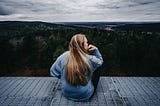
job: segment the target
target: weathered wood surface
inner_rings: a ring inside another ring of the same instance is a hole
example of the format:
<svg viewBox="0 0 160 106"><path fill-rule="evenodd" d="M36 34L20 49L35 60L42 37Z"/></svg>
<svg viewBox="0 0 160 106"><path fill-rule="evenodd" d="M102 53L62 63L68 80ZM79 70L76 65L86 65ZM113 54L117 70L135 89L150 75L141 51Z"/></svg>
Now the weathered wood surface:
<svg viewBox="0 0 160 106"><path fill-rule="evenodd" d="M101 77L100 81L98 85L97 91L92 99L88 102L75 102L68 100L64 97L63 97L60 86L60 82L58 79L50 77L0 77L0 106L18 106L16 105L23 106L160 106L160 77Z"/></svg>

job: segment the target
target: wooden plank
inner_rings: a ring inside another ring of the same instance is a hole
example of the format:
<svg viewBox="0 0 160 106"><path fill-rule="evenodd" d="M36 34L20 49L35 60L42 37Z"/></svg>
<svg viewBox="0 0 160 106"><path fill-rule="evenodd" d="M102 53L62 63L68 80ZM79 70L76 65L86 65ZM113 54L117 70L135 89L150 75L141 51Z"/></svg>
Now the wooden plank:
<svg viewBox="0 0 160 106"><path fill-rule="evenodd" d="M21 84L20 82L17 87L11 92L10 92L9 96L21 96L19 94L20 92L23 88L27 82L27 80L21 80Z"/></svg>
<svg viewBox="0 0 160 106"><path fill-rule="evenodd" d="M116 83L116 85L118 88L118 90L122 96L126 96L127 94L125 88L124 90L125 86L124 88L119 81L120 79L120 77L115 77L113 78Z"/></svg>
<svg viewBox="0 0 160 106"><path fill-rule="evenodd" d="M121 77L121 79L119 80L124 88L125 88L125 90L127 93L126 97L127 96L131 97L134 96L131 89L130 85L132 85L125 79L128 77Z"/></svg>
<svg viewBox="0 0 160 106"><path fill-rule="evenodd" d="M5 85L7 86L3 86L0 91L0 95L1 95L7 90L14 85L15 80L10 80L8 84Z"/></svg>
<svg viewBox="0 0 160 106"><path fill-rule="evenodd" d="M97 91L97 97L99 105L99 106L103 106L107 104L105 98L104 93L102 89L103 84L102 86L101 81L102 80L101 78L98 84ZM107 84L107 83L106 82L106 84Z"/></svg>
<svg viewBox="0 0 160 106"><path fill-rule="evenodd" d="M134 106L139 106L139 104L136 99L135 96L128 96L126 90L125 91L126 87L124 86L122 86L119 80L121 80L121 77L115 77L113 78L116 85L120 94L122 99L124 100L124 104L128 106L131 106L129 105Z"/></svg>
<svg viewBox="0 0 160 106"><path fill-rule="evenodd" d="M109 87L109 83L111 83L109 78L102 77L101 83L104 97L105 97L105 101L107 105L108 106L115 106L116 105L113 99L109 90L111 90Z"/></svg>
<svg viewBox="0 0 160 106"><path fill-rule="evenodd" d="M95 92L94 96L91 98L90 103L91 106L94 106L95 105L97 106L101 101L99 102L97 97L99 97L97 96L97 92ZM82 105L86 105L84 103ZM87 105L87 104L86 104Z"/></svg>
<svg viewBox="0 0 160 106"><path fill-rule="evenodd" d="M22 100L18 103L18 105L23 106L25 106L29 100L31 98L23 97L22 96Z"/></svg>
<svg viewBox="0 0 160 106"><path fill-rule="evenodd" d="M123 97L121 94L119 89L117 85L118 81L117 83L115 79L114 81L114 78L110 78L112 79L112 82L114 86L116 92L115 93L117 96L119 100L117 101L119 102L118 105L129 106L131 105L129 101L128 102L128 97Z"/></svg>
<svg viewBox="0 0 160 106"><path fill-rule="evenodd" d="M121 95L120 91L120 87L119 89L117 85L119 82L117 80L117 83L115 79L114 81L114 77L113 79L112 77L113 83L115 86L118 97L120 100L118 100L122 102L119 102L122 104L120 105L128 106L132 105L131 104L129 100L127 99L130 97L122 95ZM128 90L125 91L128 93ZM123 88L125 88L124 86ZM119 79L119 78L118 77L118 79ZM121 80L121 79L120 78L120 80ZM122 89L122 88L121 87L121 89Z"/></svg>
<svg viewBox="0 0 160 106"><path fill-rule="evenodd" d="M159 91L156 90L156 88L160 86L154 85L157 87L153 87L152 82L153 84L153 80L149 78L144 78L142 79L141 77L139 82L140 84L140 82L144 84L142 85L143 89L146 93L148 96L146 97L147 101L148 104L151 105L155 105L160 104L160 103L159 94L160 96Z"/></svg>
<svg viewBox="0 0 160 106"><path fill-rule="evenodd" d="M3 93L6 95L0 95L4 97L5 96L9 97L11 98L2 99L2 97L0 97L1 98L0 100L3 100L0 105L3 103L3 105L9 105L10 103L23 105L28 105L35 104L33 103L37 100L36 99L41 101L43 100L42 104L40 105L45 104L45 105L47 104L49 105L51 101L51 98L50 100L47 98L51 96L47 95L46 96L44 99L37 99L39 98L43 98L43 96L37 97L37 95L35 95L39 92L36 92L37 87L40 87L41 90L41 86L44 86L42 85L41 84L43 84L44 80L43 78L43 81L39 81L42 83L40 84L39 83L38 83L36 87L35 86L33 90L35 91L30 90L32 91L27 93L29 93L29 96L28 94L26 95L27 94L18 95L14 93L11 92L10 94L10 91L14 91L15 93L15 90L18 94L17 90L18 92L18 89L23 88L20 86L24 86L23 85L25 86L25 91L26 91L26 87L28 87L29 88L32 83L26 84L31 81L34 83L33 80L34 82L35 78L25 78L27 79L21 78L23 79L17 78L11 78L10 82L12 80L14 84L11 88L11 89L6 90L8 91L4 91L7 93ZM36 80L38 80L41 78L36 78ZM51 83L49 84L48 82L48 85L52 85ZM44 92L42 93L45 93L45 90L43 90ZM17 88L16 90L13 88ZM24 85L28 85L29 86L26 86ZM51 93L51 90L47 90L50 91ZM24 82L23 83L23 84L20 83ZM20 97L21 99L21 100L19 99ZM8 95L11 94L13 95ZM50 80L52 80L51 78ZM25 79L25 83L24 81ZM52 82L54 82L53 80ZM44 88L46 88L45 86Z"/></svg>
<svg viewBox="0 0 160 106"><path fill-rule="evenodd" d="M41 80L38 81L36 85L35 85L33 90L31 91L30 96L34 96L32 97L36 96L37 96L37 95L44 84L45 81L41 79Z"/></svg>
<svg viewBox="0 0 160 106"><path fill-rule="evenodd" d="M56 91L55 92L57 85L58 87L58 83L56 83L60 80L56 79L53 78L49 80L51 81L47 89L45 90L47 91L43 90L44 92L41 94L45 94L47 95L40 96L42 99L40 102L38 98L38 100L36 104L39 105L37 104L42 103L40 104L45 106L46 105L50 105L50 104L52 100L55 95ZM38 97L39 99L39 95Z"/></svg>
<svg viewBox="0 0 160 106"><path fill-rule="evenodd" d="M37 92L36 96L39 97L47 97L45 96L49 95L51 87L54 82L55 81L49 80L45 80L44 84L42 84L44 85L40 87L42 88L38 91L40 92Z"/></svg>
<svg viewBox="0 0 160 106"><path fill-rule="evenodd" d="M59 104L61 97L62 93L60 89L60 80L55 79L58 80L54 83L51 85L53 86L49 87L53 89L49 89L50 95L52 96L48 97L51 99L50 104L51 106L55 105L59 105ZM54 78L53 80L55 80ZM56 97L57 96L59 97Z"/></svg>
<svg viewBox="0 0 160 106"><path fill-rule="evenodd" d="M10 80L8 80L4 77L5 78L0 77L0 82L1 80L0 86L1 84L0 89L1 89L7 85L8 85L9 82L10 84Z"/></svg>
<svg viewBox="0 0 160 106"><path fill-rule="evenodd" d="M135 98L137 98L140 105L143 105L148 106L147 102L145 98L147 97L146 93L144 92L142 86L144 84L140 84L139 82L140 78L139 80L140 77L133 77L134 81L134 83L132 79L132 84L129 85L135 87L135 88L138 92L140 94L136 96L138 97Z"/></svg>
<svg viewBox="0 0 160 106"><path fill-rule="evenodd" d="M139 97L140 95L138 91L135 86L137 86L134 84L136 84L133 78L129 77L125 77L128 82L129 83L131 84L127 85L131 87L127 87L133 92L131 92L133 96L128 96L127 98L131 105L133 106L137 106L143 104L139 102L143 102L140 96L140 99Z"/></svg>
<svg viewBox="0 0 160 106"><path fill-rule="evenodd" d="M160 78L158 77L159 78L155 77L151 77L152 83L153 86L157 86L160 87L160 79L159 81ZM160 93L160 89L157 88L157 91L158 89Z"/></svg>
<svg viewBox="0 0 160 106"><path fill-rule="evenodd" d="M160 88L159 90L160 86L160 82L158 82L159 80L158 81L154 78L152 77L151 76L149 80L149 78L145 78L146 82L147 82L149 83L144 85L148 86L151 90L151 92L152 92L156 95L158 99L160 99L160 95L159 97L160 93Z"/></svg>
<svg viewBox="0 0 160 106"><path fill-rule="evenodd" d="M55 84L57 80L58 79L45 79L47 80L43 80L45 81L43 85L39 91L36 96L37 97L36 101L34 105L38 106L39 105L45 106L49 106L51 102L52 98L52 93L53 87Z"/></svg>
<svg viewBox="0 0 160 106"><path fill-rule="evenodd" d="M73 102L75 101L68 100L68 101L67 105L70 106L75 106L80 104ZM63 95L62 94L62 96L63 96Z"/></svg>
<svg viewBox="0 0 160 106"><path fill-rule="evenodd" d="M63 96L61 91L59 90L58 89L55 93L55 95L53 99L52 98L51 106L58 106L60 103L62 96Z"/></svg>
<svg viewBox="0 0 160 106"><path fill-rule="evenodd" d="M124 99L127 99L128 101L126 101L126 103L134 106L140 105L140 103L139 102L140 100L137 97L134 96L134 94L129 90L136 89L134 87L129 87L128 82L126 82L126 80L124 80L124 79L126 79L127 77L124 78L123 77L118 78L118 81L121 84L121 86L124 90L125 91L126 95L123 95ZM137 95L139 95L138 91L136 90L135 91ZM123 79L123 80L122 79ZM129 91L129 92L128 91ZM129 103L128 103L129 102Z"/></svg>
<svg viewBox="0 0 160 106"><path fill-rule="evenodd" d="M141 105L140 101L141 102L143 102L143 100L142 98L137 98L137 97L139 94L138 90L136 88L133 83L135 83L133 80L133 79L125 77L126 80L125 80L124 84L125 83L128 83L126 84L131 93L132 94L127 97L131 97L129 98L134 97L133 100L132 98L130 102L131 102L132 100L137 102L135 103ZM130 82L126 82L126 81L129 81ZM130 79L131 80L129 80L129 79ZM134 82L131 82L132 81ZM133 103L132 104L133 106ZM143 103L143 104L144 104L145 103ZM129 100L130 100L130 99L129 99Z"/></svg>
<svg viewBox="0 0 160 106"><path fill-rule="evenodd" d="M36 104L34 103L38 100L37 99L36 97L28 97L28 100L25 105L32 106L30 105Z"/></svg>
<svg viewBox="0 0 160 106"><path fill-rule="evenodd" d="M60 101L59 105L62 106L66 105L67 106L67 102L68 100L61 94L62 95Z"/></svg>
<svg viewBox="0 0 160 106"><path fill-rule="evenodd" d="M43 90L44 91L43 96L47 96L52 97L53 95L52 94L56 92L55 89L55 87L59 86L57 82L58 81L60 80L56 79L51 79L49 84L48 87Z"/></svg>
<svg viewBox="0 0 160 106"><path fill-rule="evenodd" d="M25 84L21 87L19 88L21 88L17 93L16 91L15 96L23 96L21 97L26 96L25 93L26 95L26 90L29 88L32 83L34 83L34 81L33 80L29 80L27 78Z"/></svg>
<svg viewBox="0 0 160 106"><path fill-rule="evenodd" d="M31 93L34 89L40 80L39 79L35 80L37 79L33 79L33 83L31 83L28 88L29 89L26 89L23 95L27 96L31 95Z"/></svg>
<svg viewBox="0 0 160 106"><path fill-rule="evenodd" d="M63 96L59 85L57 89L54 87L56 87L58 83L56 78L48 77L4 77L0 77L0 89L0 95L0 104L1 106L6 105L18 105L22 106L26 105L30 106L31 105L38 106L42 105L43 106L49 106L52 100L52 106L58 105L61 106L93 106L130 106L130 105L134 106L143 105L147 106L148 105L159 106L160 104L160 88L159 90L160 84L160 77L155 77L157 78L151 77L101 77L95 94L92 99L88 102L76 102L69 100ZM126 102L126 104L123 103Z"/></svg>
<svg viewBox="0 0 160 106"><path fill-rule="evenodd" d="M2 95L1 93L1 96L12 96L11 93L12 92L13 92L22 81L23 80L12 80L15 82L10 86L9 87L9 88L4 91Z"/></svg>
<svg viewBox="0 0 160 106"><path fill-rule="evenodd" d="M0 97L0 105L2 105L7 99L7 97Z"/></svg>
<svg viewBox="0 0 160 106"><path fill-rule="evenodd" d="M4 101L2 105L3 106L9 106L11 103L15 98L11 97L8 97L7 100Z"/></svg>

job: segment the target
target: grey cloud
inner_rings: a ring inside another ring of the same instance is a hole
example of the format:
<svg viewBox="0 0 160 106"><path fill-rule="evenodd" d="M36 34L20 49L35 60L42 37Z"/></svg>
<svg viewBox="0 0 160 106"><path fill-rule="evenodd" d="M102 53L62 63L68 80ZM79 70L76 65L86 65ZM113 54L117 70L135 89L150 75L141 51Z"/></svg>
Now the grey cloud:
<svg viewBox="0 0 160 106"><path fill-rule="evenodd" d="M28 6L30 9L30 11L36 14L36 13L45 14L67 14L72 12L68 11L69 10L65 5L61 4L55 2L55 3L50 4L48 3L35 3L35 4L31 6L32 5Z"/></svg>
<svg viewBox="0 0 160 106"><path fill-rule="evenodd" d="M132 2L139 3L143 3L141 4L145 3L143 4L148 4L156 2L159 2L159 0L129 0ZM126 1L128 0L124 0Z"/></svg>
<svg viewBox="0 0 160 106"><path fill-rule="evenodd" d="M21 16L23 17L19 17L19 19L27 19L32 18L27 16Z"/></svg>
<svg viewBox="0 0 160 106"><path fill-rule="evenodd" d="M133 7L146 5L152 5L152 3L157 3L155 2L135 2L132 4L128 4L128 7Z"/></svg>
<svg viewBox="0 0 160 106"><path fill-rule="evenodd" d="M100 4L97 6L97 8L102 9L107 9L105 8L112 9L118 9L122 7L115 5L111 6L113 5L108 6L110 5Z"/></svg>
<svg viewBox="0 0 160 106"><path fill-rule="evenodd" d="M103 2L100 2L95 5L95 8L101 9L105 9L103 10L108 9L119 9L123 6L121 4L123 3L121 2L107 1L104 0Z"/></svg>
<svg viewBox="0 0 160 106"><path fill-rule="evenodd" d="M3 7L0 7L0 15L9 15L14 13L10 10Z"/></svg>
<svg viewBox="0 0 160 106"><path fill-rule="evenodd" d="M82 20L88 20L92 21L97 20L119 20L140 20L138 19L143 20L152 20L160 18L159 12L160 8L160 4L159 0L115 0L117 1L103 0L98 1L96 0L86 0L88 1L82 0L78 0L80 1L74 0L61 0L63 1L57 0L45 0L47 1L41 0L0 0L0 20L34 20L51 21L55 20L56 21L63 21L70 20L72 21L77 20L81 21ZM86 2L88 3L83 3Z"/></svg>
<svg viewBox="0 0 160 106"><path fill-rule="evenodd" d="M147 5L155 2L141 2L138 4L143 5Z"/></svg>
<svg viewBox="0 0 160 106"><path fill-rule="evenodd" d="M159 0L132 0L130 1L135 4L132 5L132 4L129 6L137 6L142 5L140 6L147 5L152 5L152 4L160 2Z"/></svg>
<svg viewBox="0 0 160 106"><path fill-rule="evenodd" d="M50 13L50 12L54 13L58 13L63 12L59 5L59 4L54 3L54 2L51 4L46 2L42 2L28 1L28 0L20 2L21 1L11 1L7 0L9 1L5 0L7 1L2 2L2 6L3 5L8 8L10 9L8 10L14 10L16 14L17 13L22 13L26 14L24 13L28 14L37 13L43 13L45 12L48 13L46 12Z"/></svg>
<svg viewBox="0 0 160 106"><path fill-rule="evenodd" d="M14 13L15 14L19 12L19 11L23 11L25 9L20 7L22 7L22 4L24 6L22 3L14 1L7 1L7 0L3 2L1 1L0 5L1 9L0 10L9 15Z"/></svg>

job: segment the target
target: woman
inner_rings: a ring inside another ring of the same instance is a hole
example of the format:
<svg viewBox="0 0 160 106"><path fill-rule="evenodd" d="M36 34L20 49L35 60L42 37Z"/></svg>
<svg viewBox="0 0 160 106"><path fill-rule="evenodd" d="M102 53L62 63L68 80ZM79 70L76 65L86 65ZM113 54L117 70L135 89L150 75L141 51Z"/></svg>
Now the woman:
<svg viewBox="0 0 160 106"><path fill-rule="evenodd" d="M102 57L98 49L98 48L93 45L88 45L86 36L82 34L75 34L77 35L73 36L70 42L69 47L69 51L67 51L60 56L59 56L55 62L52 66L50 70L51 77L52 76L56 77L62 80L61 81L62 87L61 85L62 90L62 94L67 98L71 100L78 101L87 101L93 96L97 86L99 79L100 75L100 71L96 69L102 65L103 61ZM88 52L92 52L92 56L91 53L89 56Z"/></svg>

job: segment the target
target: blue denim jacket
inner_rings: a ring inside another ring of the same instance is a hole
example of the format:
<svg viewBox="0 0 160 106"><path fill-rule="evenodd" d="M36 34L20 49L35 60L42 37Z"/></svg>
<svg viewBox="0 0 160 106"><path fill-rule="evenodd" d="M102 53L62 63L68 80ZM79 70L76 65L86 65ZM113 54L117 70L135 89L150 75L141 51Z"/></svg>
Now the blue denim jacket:
<svg viewBox="0 0 160 106"><path fill-rule="evenodd" d="M74 86L67 82L67 80L65 78L65 66L66 64L69 51L66 51L66 52L59 56L52 66L51 67L50 72L51 76L57 77L57 78L61 79L61 85L62 93L66 98L76 101L88 101L91 96L92 95L94 90L94 86L93 85L90 77L88 75L88 84L84 86ZM103 59L98 49L97 49L93 51L92 55L89 55L85 56L89 63L92 71L94 72L98 67L102 65L103 61Z"/></svg>

